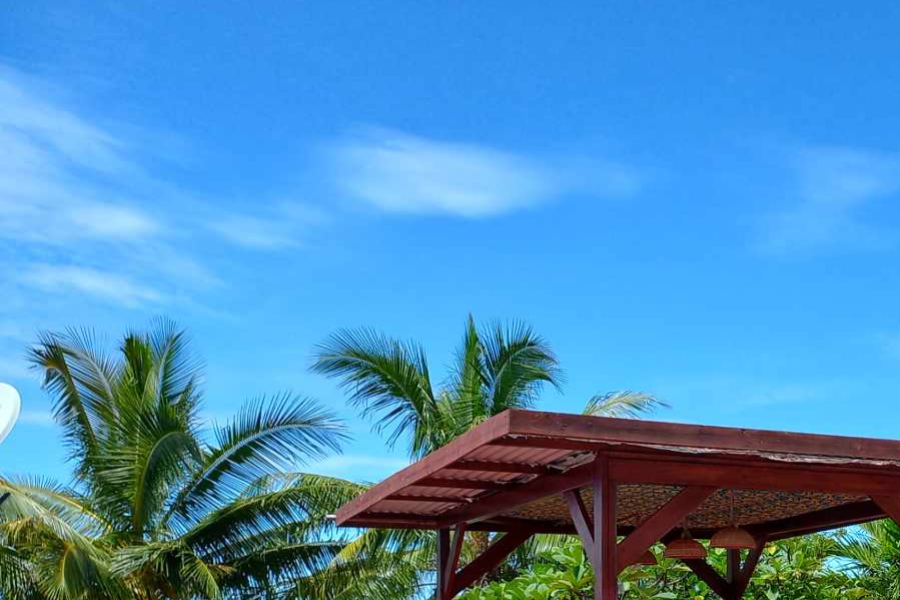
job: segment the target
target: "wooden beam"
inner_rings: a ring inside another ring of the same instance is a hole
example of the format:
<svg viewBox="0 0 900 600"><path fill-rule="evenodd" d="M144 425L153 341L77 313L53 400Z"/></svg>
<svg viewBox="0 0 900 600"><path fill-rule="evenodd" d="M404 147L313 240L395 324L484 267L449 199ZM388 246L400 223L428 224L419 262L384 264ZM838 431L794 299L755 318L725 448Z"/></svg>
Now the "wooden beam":
<svg viewBox="0 0 900 600"><path fill-rule="evenodd" d="M449 546L449 557L444 567L443 585L442 592L447 599L452 598L451 593L455 588L455 581L460 557L465 537L465 533L467 527L465 523L457 525L454 529L453 536Z"/></svg>
<svg viewBox="0 0 900 600"><path fill-rule="evenodd" d="M515 410L510 412L509 436L524 436L562 438L587 442L698 448L740 452L796 454L838 458L855 457L876 460L900 461L900 442L889 440L795 433L789 432L706 426L638 420L597 417L587 417L582 415Z"/></svg>
<svg viewBox="0 0 900 600"><path fill-rule="evenodd" d="M872 499L895 523L900 524L900 497L894 496L884 496L879 495L875 496L872 496Z"/></svg>
<svg viewBox="0 0 900 600"><path fill-rule="evenodd" d="M743 596L748 586L760 559L766 543L766 539L758 539L756 547L751 550L732 583L733 595L734 600L740 600Z"/></svg>
<svg viewBox="0 0 900 600"><path fill-rule="evenodd" d="M834 507L754 526L749 526L745 528L756 537L764 537L771 541L775 541L863 523L883 518L887 515L884 510L873 501L865 501Z"/></svg>
<svg viewBox="0 0 900 600"><path fill-rule="evenodd" d="M653 461L615 458L611 460L612 477L621 483L716 486L724 488L814 492L864 495L896 492L900 487L900 475L885 473L858 473L810 468L800 464L788 467L782 465L777 468L748 464L740 466L692 460L668 461Z"/></svg>
<svg viewBox="0 0 900 600"><path fill-rule="evenodd" d="M594 555L594 545L595 541L594 536L592 519L585 505L581 494L579 490L570 490L562 493L567 504L576 531L581 539L586 555L590 557Z"/></svg>
<svg viewBox="0 0 900 600"><path fill-rule="evenodd" d="M732 600L731 589L727 581L711 566L704 560L685 560L684 562L697 576L702 581L719 596L725 600Z"/></svg>
<svg viewBox="0 0 900 600"><path fill-rule="evenodd" d="M441 523L450 526L460 522L471 522L486 520L536 500L588 485L592 481L594 467L589 463L563 473L544 476L523 484L511 485L502 491L479 500L465 507L449 511L442 516Z"/></svg>
<svg viewBox="0 0 900 600"><path fill-rule="evenodd" d="M617 542L617 511L616 507L617 493L616 483L611 477L608 457L600 456L592 463L593 471L592 487L593 495L593 554L591 558L595 577L595 600L618 600Z"/></svg>
<svg viewBox="0 0 900 600"><path fill-rule="evenodd" d="M636 562L642 554L677 526L685 517L696 509L718 489L714 487L693 486L685 488L646 520L618 545L618 566L619 572Z"/></svg>
<svg viewBox="0 0 900 600"><path fill-rule="evenodd" d="M505 558L525 542L533 533L525 528L504 534L495 541L480 555L473 560L455 575L453 587L449 589L448 598L452 597L490 573L503 562Z"/></svg>

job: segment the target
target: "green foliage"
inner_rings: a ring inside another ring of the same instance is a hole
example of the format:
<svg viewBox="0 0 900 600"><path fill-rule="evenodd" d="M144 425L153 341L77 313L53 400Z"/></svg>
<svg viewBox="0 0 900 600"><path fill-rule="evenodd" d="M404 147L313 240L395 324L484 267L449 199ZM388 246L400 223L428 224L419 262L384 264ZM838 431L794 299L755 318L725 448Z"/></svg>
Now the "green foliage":
<svg viewBox="0 0 900 600"><path fill-rule="evenodd" d="M865 576L859 577L846 573L834 564L836 552L840 552L840 545L833 538L825 536L810 536L768 545L744 598L756 600L830 600L892 597L873 595L869 586L874 582ZM461 595L462 600L588 600L593 598L593 573L579 542L574 538L568 538L564 543L539 554L533 564L518 575L505 581L494 581L469 590ZM676 599L704 600L718 597L682 563L661 558L661 548L656 548L659 565L652 567L632 567L624 571L620 578L624 585L625 600ZM724 551L712 550L708 561L717 569L724 573L726 558Z"/></svg>
<svg viewBox="0 0 900 600"><path fill-rule="evenodd" d="M326 517L364 487L337 479L292 472L299 465L337 451L345 433L341 423L311 400L287 394L250 402L230 421L205 431L201 418L201 366L191 353L186 335L171 323L160 320L147 332L128 332L115 355L107 353L92 333L79 331L44 335L30 355L54 401L55 418L61 427L76 477L70 487L33 479L0 479L0 490L11 494L0 510L0 597L42 600L282 598L393 597L410 593L417 580L415 569L385 569L397 546L370 543L354 553L346 553L347 533L339 532Z"/></svg>
<svg viewBox="0 0 900 600"><path fill-rule="evenodd" d="M856 577L866 592L865 597L874 600L900 600L900 528L892 519L869 523L846 531L838 537L836 555L843 559L840 564L844 571Z"/></svg>
<svg viewBox="0 0 900 600"><path fill-rule="evenodd" d="M375 431L387 433L389 445L407 438L410 456L420 457L438 448L479 423L510 408L527 408L533 406L543 385L560 386L561 378L558 361L544 340L522 323L514 323L507 327L497 325L479 330L470 315L452 370L452 375L446 385L438 387L433 384L424 350L420 344L399 341L367 329L338 331L317 349L313 370L339 379L342 387L348 391L351 404L360 409L363 416L375 418Z"/></svg>

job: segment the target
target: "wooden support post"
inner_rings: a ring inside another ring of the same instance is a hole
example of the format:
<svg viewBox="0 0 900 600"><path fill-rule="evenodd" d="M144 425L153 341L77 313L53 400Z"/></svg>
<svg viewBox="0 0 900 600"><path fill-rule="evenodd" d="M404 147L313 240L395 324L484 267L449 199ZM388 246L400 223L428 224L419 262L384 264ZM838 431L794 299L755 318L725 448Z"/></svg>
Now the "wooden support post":
<svg viewBox="0 0 900 600"><path fill-rule="evenodd" d="M450 541L448 559L444 567L442 588L444 596L449 599L455 587L455 581L466 530L468 525L463 523L456 526L454 529L452 540Z"/></svg>
<svg viewBox="0 0 900 600"><path fill-rule="evenodd" d="M447 582L446 577L447 571L447 567L450 561L450 533L449 529L439 529L437 533L438 535L437 560L436 571L437 575L436 580L436 591L435 596L437 600L451 600L447 595Z"/></svg>
<svg viewBox="0 0 900 600"><path fill-rule="evenodd" d="M702 581L719 596L724 600L733 600L731 593L731 588L728 582L711 566L704 560L685 560L684 562L697 576Z"/></svg>
<svg viewBox="0 0 900 600"><path fill-rule="evenodd" d="M602 455L595 460L592 485L593 491L593 555L591 559L595 577L595 600L617 600L618 595L617 568L617 529L616 484L610 477L609 459Z"/></svg>
<svg viewBox="0 0 900 600"><path fill-rule="evenodd" d="M740 600L743 596L747 588L760 559L766 543L766 539L758 539L756 548L752 549L744 561L739 573L732 584L733 588L733 599Z"/></svg>

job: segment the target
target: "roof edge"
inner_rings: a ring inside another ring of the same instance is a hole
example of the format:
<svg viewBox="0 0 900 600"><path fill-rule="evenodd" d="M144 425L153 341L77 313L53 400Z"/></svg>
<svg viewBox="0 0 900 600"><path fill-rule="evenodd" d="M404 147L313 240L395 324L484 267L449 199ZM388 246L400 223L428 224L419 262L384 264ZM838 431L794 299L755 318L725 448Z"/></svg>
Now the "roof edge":
<svg viewBox="0 0 900 600"><path fill-rule="evenodd" d="M510 436L557 438L588 442L630 443L643 445L679 447L762 454L786 454L888 461L900 461L900 441L893 440L752 429L590 416L576 414L510 410Z"/></svg>
<svg viewBox="0 0 900 600"><path fill-rule="evenodd" d="M443 446L370 488L358 497L339 508L336 514L336 522L339 526L401 489L415 484L415 482L463 458L477 448L509 434L512 416L516 411L509 410L492 417Z"/></svg>

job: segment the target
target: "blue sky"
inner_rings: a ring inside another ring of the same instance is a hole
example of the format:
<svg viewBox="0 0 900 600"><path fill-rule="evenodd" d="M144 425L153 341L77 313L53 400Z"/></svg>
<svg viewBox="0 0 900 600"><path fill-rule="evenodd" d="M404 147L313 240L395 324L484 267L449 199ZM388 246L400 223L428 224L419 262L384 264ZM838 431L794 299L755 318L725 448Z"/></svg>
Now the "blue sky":
<svg viewBox="0 0 900 600"><path fill-rule="evenodd" d="M25 348L41 330L88 325L114 341L123 331L165 314L189 329L207 363L207 416L226 418L248 397L288 390L316 397L350 420L354 438L343 456L312 468L348 477L373 480L404 464L402 451L390 452L348 408L333 383L307 372L313 346L339 327L366 326L425 343L437 374L448 364L469 311L481 320L525 319L551 342L567 371L565 391L546 393L541 408L576 412L593 393L628 388L654 392L674 405L662 419L900 438L895 420L900 392L900 72L897 3L797 2L709 3L691 2L455 2L91 3L34 1L7 5L0 26L0 376L22 390L22 421L0 449L2 470L64 477L68 473L48 399L26 367Z"/></svg>

